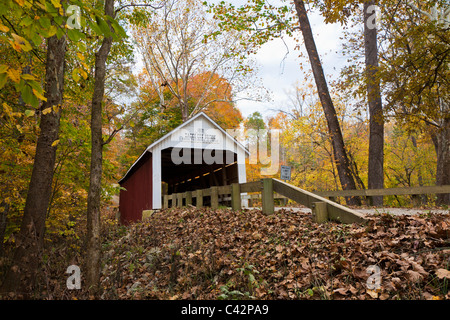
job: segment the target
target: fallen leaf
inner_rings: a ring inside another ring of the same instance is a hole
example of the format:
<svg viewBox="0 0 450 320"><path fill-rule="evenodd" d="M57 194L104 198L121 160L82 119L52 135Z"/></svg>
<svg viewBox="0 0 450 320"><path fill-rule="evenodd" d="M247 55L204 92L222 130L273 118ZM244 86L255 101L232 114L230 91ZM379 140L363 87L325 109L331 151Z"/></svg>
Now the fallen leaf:
<svg viewBox="0 0 450 320"><path fill-rule="evenodd" d="M421 281L423 277L419 272L411 270L408 270L407 273L409 280L413 282L417 282Z"/></svg>
<svg viewBox="0 0 450 320"><path fill-rule="evenodd" d="M381 299L379 300L386 300L388 299L390 295L387 293L381 293L379 298Z"/></svg>
<svg viewBox="0 0 450 320"><path fill-rule="evenodd" d="M338 293L342 295L347 295L347 293L348 289L346 288L339 288L334 290L333 289L333 293Z"/></svg>
<svg viewBox="0 0 450 320"><path fill-rule="evenodd" d="M370 296L374 299L377 299L378 297L378 292L377 290L373 290L367 289L366 292Z"/></svg>
<svg viewBox="0 0 450 320"><path fill-rule="evenodd" d="M445 269L437 269L435 272L436 276L440 279L441 279L445 278L450 279L450 271Z"/></svg>

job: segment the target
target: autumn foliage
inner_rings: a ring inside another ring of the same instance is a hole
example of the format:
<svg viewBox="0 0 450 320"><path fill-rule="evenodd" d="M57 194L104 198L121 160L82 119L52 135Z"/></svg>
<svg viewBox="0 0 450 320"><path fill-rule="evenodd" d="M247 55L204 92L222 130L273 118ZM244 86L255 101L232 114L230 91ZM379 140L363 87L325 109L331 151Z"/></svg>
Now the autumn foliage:
<svg viewBox="0 0 450 320"><path fill-rule="evenodd" d="M448 299L448 245L450 221L447 215L433 214L418 216L395 216L387 214L371 217L367 225L346 225L335 223L318 224L313 221L311 214L286 210L267 216L256 210L245 210L239 211L184 208L163 210L152 215L149 219L126 228L120 228L103 245L105 256L105 264L102 277L103 297L109 299L326 299ZM366 285L370 274L366 272L370 265L377 265L381 271L381 288L373 291Z"/></svg>

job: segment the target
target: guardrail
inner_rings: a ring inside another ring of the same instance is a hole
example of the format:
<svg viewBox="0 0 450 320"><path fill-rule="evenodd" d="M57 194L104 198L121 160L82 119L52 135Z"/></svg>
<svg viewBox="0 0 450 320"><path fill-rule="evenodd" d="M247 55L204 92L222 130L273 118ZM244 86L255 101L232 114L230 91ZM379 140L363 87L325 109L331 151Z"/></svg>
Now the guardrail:
<svg viewBox="0 0 450 320"><path fill-rule="evenodd" d="M419 205L419 196L423 195L438 194L443 194L450 193L450 185L444 185L442 186L432 186L410 187L400 187L380 189L347 190L327 191L311 191L315 194L336 202L338 197L345 197L352 196L365 197L369 205L371 196L400 196L409 195L413 196L412 201L414 204ZM260 194L253 194L248 196L249 200L253 201L262 199ZM286 200L288 198L276 193L274 199Z"/></svg>
<svg viewBox="0 0 450 320"><path fill-rule="evenodd" d="M367 197L370 201L370 197L375 196L390 196L411 195L416 196L430 194L443 194L450 193L450 185L445 185L441 186L432 186L410 187L400 187L380 189L373 189L351 190L325 191L319 191L315 192L315 193L324 197L328 197L334 201L336 197L357 196L362 196Z"/></svg>
<svg viewBox="0 0 450 320"><path fill-rule="evenodd" d="M264 214L274 214L274 192L312 209L313 214L317 222L323 222L329 220L333 220L346 223L352 223L354 222L363 223L367 220L360 213L321 196L296 187L277 179L266 178L259 181L251 182L238 184L238 183L226 186L216 186L206 189L202 189L163 196L163 208L187 206L192 204L194 198L197 207L203 207L204 203L204 197L210 197L210 206L215 209L219 207L219 197L222 197L231 195L231 206L233 210L240 210L242 206L241 193L256 192L261 192L262 198L262 210Z"/></svg>
<svg viewBox="0 0 450 320"><path fill-rule="evenodd" d="M294 186L277 179L266 178L259 181L250 182L225 186L217 186L209 188L168 195L164 195L163 200L163 208L168 208L170 203L172 207L180 207L184 205L192 205L194 198L197 207L204 207L204 197L210 197L210 206L213 208L219 208L219 198L227 200L231 200L231 206L233 210L240 210L242 206L242 193L259 193L246 196L249 200L262 199L262 211L266 214L272 214L274 211L274 199L290 199L311 209L317 222L322 222L332 220L348 223L359 222L359 223L367 221L362 214L356 211L339 204L335 201L336 197L361 196L369 198L372 196L386 196L436 194L441 194L450 193L450 185L438 186L405 187L378 189L324 191L310 192Z"/></svg>

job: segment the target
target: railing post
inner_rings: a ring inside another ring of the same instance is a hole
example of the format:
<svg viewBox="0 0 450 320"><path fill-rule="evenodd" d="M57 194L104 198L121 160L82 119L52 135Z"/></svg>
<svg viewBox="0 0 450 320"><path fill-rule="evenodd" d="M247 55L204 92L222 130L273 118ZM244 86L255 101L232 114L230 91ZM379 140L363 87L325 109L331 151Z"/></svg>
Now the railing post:
<svg viewBox="0 0 450 320"><path fill-rule="evenodd" d="M178 193L177 196L177 207L180 208L182 207L183 201L182 203L183 195L182 193Z"/></svg>
<svg viewBox="0 0 450 320"><path fill-rule="evenodd" d="M326 202L313 202L312 205L312 211L314 218L317 223L323 223L327 221L328 221L328 217L327 204Z"/></svg>
<svg viewBox="0 0 450 320"><path fill-rule="evenodd" d="M169 195L164 195L163 198L163 209L167 209L168 207L168 205Z"/></svg>
<svg viewBox="0 0 450 320"><path fill-rule="evenodd" d="M186 206L192 205L192 191L187 191L186 194Z"/></svg>
<svg viewBox="0 0 450 320"><path fill-rule="evenodd" d="M218 188L217 186L213 186L212 188L211 186L211 208L214 209L218 209L219 205L218 192Z"/></svg>
<svg viewBox="0 0 450 320"><path fill-rule="evenodd" d="M235 211L237 211L241 209L241 200L240 187L239 183L233 183L232 186L231 200L232 208Z"/></svg>
<svg viewBox="0 0 450 320"><path fill-rule="evenodd" d="M198 189L197 191L196 200L196 207L199 208L203 207L203 191L202 189Z"/></svg>
<svg viewBox="0 0 450 320"><path fill-rule="evenodd" d="M272 178L264 178L263 180L262 201L262 212L267 215L275 213L274 212L274 201L273 186L273 182Z"/></svg>

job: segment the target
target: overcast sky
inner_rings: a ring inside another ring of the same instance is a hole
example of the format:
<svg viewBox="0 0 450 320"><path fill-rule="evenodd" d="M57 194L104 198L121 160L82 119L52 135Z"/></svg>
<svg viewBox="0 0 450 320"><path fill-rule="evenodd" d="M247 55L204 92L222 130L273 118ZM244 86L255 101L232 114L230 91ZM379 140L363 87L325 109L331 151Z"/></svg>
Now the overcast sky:
<svg viewBox="0 0 450 320"><path fill-rule="evenodd" d="M303 44L302 49L305 54L305 58L299 58L299 51L294 49L296 44L293 39L285 38L284 42L280 39L274 40L264 45L255 56L259 66L259 71L258 76L261 77L264 87L271 92L272 101L266 102L238 101L237 106L245 117L258 110L265 117L275 114L273 110L280 109L285 109L289 107L289 100L288 96L289 92L293 90L296 83L301 84L304 80L304 72L310 72L310 66ZM345 65L346 59L341 53L341 42L340 38L342 31L340 24L325 24L322 17L318 12L309 13L309 17L317 48L322 60L325 73L328 81L332 78L338 77L340 69ZM297 37L302 38L301 32L298 31ZM303 73L300 68L300 63L302 63L304 70ZM287 44L289 52L285 49Z"/></svg>
<svg viewBox="0 0 450 320"><path fill-rule="evenodd" d="M279 39L273 40L267 43L254 55L259 69L258 75L261 79L263 87L270 92L271 100L262 102L243 100L237 101L237 106L245 118L256 111L259 111L265 118L275 114L275 110L289 108L289 92L293 91L296 84L303 84L305 77L305 72L311 73L309 61L307 57L306 51L302 43L302 35L299 29L295 36L300 39L301 49L304 54L304 58L299 58L300 50L294 50L296 43L294 39L285 37L283 40ZM338 76L341 69L345 64L346 58L341 55L341 42L340 38L342 31L340 24L325 24L322 17L317 9L315 12L309 12L308 15L318 51L322 61L327 81ZM135 68L136 72L140 72L143 66L141 58L137 56ZM304 65L301 72L300 64ZM254 79L249 79L249 81L254 81Z"/></svg>

